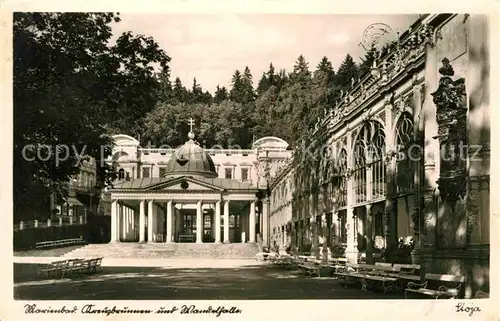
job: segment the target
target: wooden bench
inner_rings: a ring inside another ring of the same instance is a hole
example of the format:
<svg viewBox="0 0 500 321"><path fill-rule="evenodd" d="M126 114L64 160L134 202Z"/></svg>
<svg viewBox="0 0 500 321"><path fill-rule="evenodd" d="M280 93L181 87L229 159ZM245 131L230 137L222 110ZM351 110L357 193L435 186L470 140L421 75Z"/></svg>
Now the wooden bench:
<svg viewBox="0 0 500 321"><path fill-rule="evenodd" d="M264 252L260 252L256 254L256 259L259 261L267 261L269 256L272 253Z"/></svg>
<svg viewBox="0 0 500 321"><path fill-rule="evenodd" d="M360 268L360 264L351 263L347 263L341 267L338 268L334 273L334 275L342 279L343 279L344 287L345 288L347 287L347 283L349 279L357 279L357 274Z"/></svg>
<svg viewBox="0 0 500 321"><path fill-rule="evenodd" d="M317 275L320 277L320 266L313 262L309 261L305 261L305 262L298 264L298 268L305 274L309 274L310 276Z"/></svg>
<svg viewBox="0 0 500 321"><path fill-rule="evenodd" d="M344 268L347 263L347 259L345 258L329 258L327 262L325 263L321 262L320 264L323 269L327 269L332 271L332 273L335 277L336 272Z"/></svg>
<svg viewBox="0 0 500 321"><path fill-rule="evenodd" d="M79 238L75 238L58 240L48 241L38 242L35 244L35 248L38 249L44 249L56 247L61 247L65 246L74 245L84 244L87 242L81 237Z"/></svg>
<svg viewBox="0 0 500 321"><path fill-rule="evenodd" d="M371 270L367 269L364 274L363 280L370 281L374 281L378 283L380 287L384 290L385 295L389 289L393 288L398 289L398 280L400 273L400 266L393 266L389 263L378 263L380 264L375 264ZM365 290L367 285L367 282L365 282Z"/></svg>
<svg viewBox="0 0 500 321"><path fill-rule="evenodd" d="M275 258L273 263L278 266L283 267L290 268L294 268L298 267L298 265L292 256L287 254L288 255L277 255L279 256Z"/></svg>
<svg viewBox="0 0 500 321"><path fill-rule="evenodd" d="M406 287L407 283L411 281L414 282L420 282L420 265L412 264L394 264L394 266L399 266L401 269L399 276L400 282L402 285L402 287Z"/></svg>
<svg viewBox="0 0 500 321"><path fill-rule="evenodd" d="M456 275L434 274L429 273L425 275L425 280L423 283L409 282L405 291L405 297L407 298L407 293L414 293L434 297L437 299L441 297L450 298L456 298L459 294L462 286L465 281L465 276L460 275Z"/></svg>
<svg viewBox="0 0 500 321"><path fill-rule="evenodd" d="M38 273L39 275L44 274L45 274L46 278L48 278L52 275L61 274L63 274L64 269L68 266L70 260L59 260L61 261L56 261L49 263L51 264L47 267L39 268Z"/></svg>
<svg viewBox="0 0 500 321"><path fill-rule="evenodd" d="M344 279L344 287L347 287L347 280L351 279L355 280L361 284L361 291L367 291L368 283L370 281L377 283L384 290L384 294L391 288L398 288L398 276L400 271L400 267L394 267L389 264L380 264L376 265L362 264L351 264L347 263L345 268L335 274Z"/></svg>
<svg viewBox="0 0 500 321"><path fill-rule="evenodd" d="M96 273L98 270L103 271L101 266L103 257L87 259L70 259L52 262L49 267L43 268L39 270L39 274L45 274L48 279L52 274L56 275L60 274L61 278L72 274L81 273Z"/></svg>

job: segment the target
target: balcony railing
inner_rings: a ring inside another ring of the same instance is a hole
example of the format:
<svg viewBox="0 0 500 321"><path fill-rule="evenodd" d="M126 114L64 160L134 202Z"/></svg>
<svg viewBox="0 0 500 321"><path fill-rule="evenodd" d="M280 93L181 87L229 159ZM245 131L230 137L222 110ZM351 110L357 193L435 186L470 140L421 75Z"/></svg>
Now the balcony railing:
<svg viewBox="0 0 500 321"><path fill-rule="evenodd" d="M49 227L56 226L81 225L86 224L86 216L60 216L52 220L51 219L43 220L20 221L18 224L14 224L14 231L37 228L45 228Z"/></svg>

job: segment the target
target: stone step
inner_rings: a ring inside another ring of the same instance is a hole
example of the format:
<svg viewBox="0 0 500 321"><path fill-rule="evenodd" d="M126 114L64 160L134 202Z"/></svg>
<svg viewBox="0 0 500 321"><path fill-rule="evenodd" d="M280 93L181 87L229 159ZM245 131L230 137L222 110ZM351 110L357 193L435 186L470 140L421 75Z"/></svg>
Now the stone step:
<svg viewBox="0 0 500 321"><path fill-rule="evenodd" d="M75 250L66 254L65 257L92 257L99 256L113 258L147 258L151 257L178 258L210 258L214 259L219 258L254 258L256 253L258 252L258 248L256 244L242 243L220 244L208 243L201 244L193 243L173 243L169 244L163 243L147 243L143 244L133 243L113 243L109 244L91 244Z"/></svg>

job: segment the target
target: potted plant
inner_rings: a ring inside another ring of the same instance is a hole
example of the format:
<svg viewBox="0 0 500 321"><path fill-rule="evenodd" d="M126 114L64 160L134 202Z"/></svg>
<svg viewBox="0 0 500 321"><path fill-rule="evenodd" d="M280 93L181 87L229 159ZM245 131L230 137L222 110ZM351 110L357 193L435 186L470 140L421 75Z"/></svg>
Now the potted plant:
<svg viewBox="0 0 500 321"><path fill-rule="evenodd" d="M398 246L394 254L395 263L408 264L410 264L412 260L411 259L411 253L414 248L415 244L415 243L412 237L405 237L407 238L400 237L399 239Z"/></svg>

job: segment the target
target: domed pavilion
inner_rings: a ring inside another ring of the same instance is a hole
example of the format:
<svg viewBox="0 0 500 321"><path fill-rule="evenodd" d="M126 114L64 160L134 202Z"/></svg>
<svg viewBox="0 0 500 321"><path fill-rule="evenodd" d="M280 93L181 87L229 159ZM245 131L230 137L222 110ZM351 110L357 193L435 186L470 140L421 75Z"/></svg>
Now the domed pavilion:
<svg viewBox="0 0 500 321"><path fill-rule="evenodd" d="M241 242L256 242L256 216L261 212L267 226L266 207L259 211L259 189L254 182L245 182L229 178L219 178L212 157L196 142L191 123L191 130L188 135L188 141L173 153L165 167L163 177L133 178L122 179L115 183L109 193L111 200L111 243L120 241L158 243L189 242L201 243L212 242L218 243ZM230 229L233 235L237 233L238 237L230 237ZM230 216L230 211L239 213Z"/></svg>

